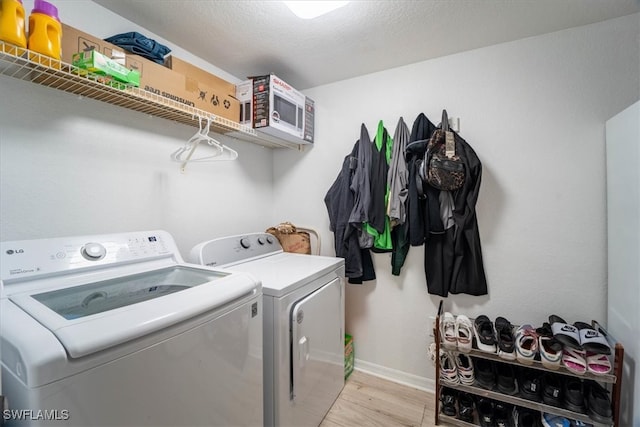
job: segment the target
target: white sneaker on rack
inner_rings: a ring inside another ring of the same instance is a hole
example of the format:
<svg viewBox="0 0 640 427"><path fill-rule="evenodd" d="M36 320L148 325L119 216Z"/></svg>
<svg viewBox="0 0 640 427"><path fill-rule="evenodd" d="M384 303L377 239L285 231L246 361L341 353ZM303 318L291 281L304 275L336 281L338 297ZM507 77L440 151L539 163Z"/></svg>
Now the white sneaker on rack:
<svg viewBox="0 0 640 427"><path fill-rule="evenodd" d="M440 320L440 325L442 341L443 346L448 349L453 349L457 348L456 327L456 322L455 318L451 312L445 312L442 316Z"/></svg>
<svg viewBox="0 0 640 427"><path fill-rule="evenodd" d="M436 363L436 344L437 343L433 342L429 345L428 352L431 362L435 365Z"/></svg>
<svg viewBox="0 0 640 427"><path fill-rule="evenodd" d="M517 360L522 363L530 366L538 353L539 339L534 327L528 324L526 324L519 327L516 331L515 337L516 355Z"/></svg>
<svg viewBox="0 0 640 427"><path fill-rule="evenodd" d="M442 382L446 384L455 385L460 384L460 380L458 374L458 370L456 365L455 358L451 352L441 350L440 361L440 378Z"/></svg>
<svg viewBox="0 0 640 427"><path fill-rule="evenodd" d="M473 325L471 321L467 316L463 315L457 315L455 323L455 333L457 341L457 346L459 350L463 352L468 353L472 350L473 333Z"/></svg>
<svg viewBox="0 0 640 427"><path fill-rule="evenodd" d="M459 379L461 384L468 385L473 385L475 380L474 373L473 363L471 358L465 354L461 353L457 353L455 357L455 361Z"/></svg>

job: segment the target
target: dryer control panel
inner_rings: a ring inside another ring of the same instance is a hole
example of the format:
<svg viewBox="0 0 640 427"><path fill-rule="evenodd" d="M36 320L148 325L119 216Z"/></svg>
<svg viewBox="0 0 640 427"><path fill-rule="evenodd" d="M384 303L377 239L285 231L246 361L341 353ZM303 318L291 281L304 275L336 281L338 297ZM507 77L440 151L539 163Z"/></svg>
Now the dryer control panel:
<svg viewBox="0 0 640 427"><path fill-rule="evenodd" d="M236 263L278 253L283 251L281 246L276 237L268 233L254 233L225 237L211 240L200 244L194 247L191 251L189 257L189 262L210 266L215 266L232 265Z"/></svg>

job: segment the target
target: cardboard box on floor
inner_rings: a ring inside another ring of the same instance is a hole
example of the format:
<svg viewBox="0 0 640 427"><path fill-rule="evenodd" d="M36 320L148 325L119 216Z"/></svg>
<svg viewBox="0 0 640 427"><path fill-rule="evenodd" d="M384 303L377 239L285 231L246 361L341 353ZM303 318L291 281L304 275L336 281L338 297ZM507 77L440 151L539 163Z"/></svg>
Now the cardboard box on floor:
<svg viewBox="0 0 640 427"><path fill-rule="evenodd" d="M345 381L353 371L354 367L354 361L355 357L353 341L353 337L349 334L345 334L344 345L344 367Z"/></svg>
<svg viewBox="0 0 640 427"><path fill-rule="evenodd" d="M227 88L211 87L201 83L194 85L186 76L159 64L128 52L99 38L83 32L63 23L62 42L62 62L72 63L73 53L94 49L113 59L124 58L126 67L140 72L140 88L185 105L197 108L225 118L237 123L240 116L240 104L234 97L226 92Z"/></svg>

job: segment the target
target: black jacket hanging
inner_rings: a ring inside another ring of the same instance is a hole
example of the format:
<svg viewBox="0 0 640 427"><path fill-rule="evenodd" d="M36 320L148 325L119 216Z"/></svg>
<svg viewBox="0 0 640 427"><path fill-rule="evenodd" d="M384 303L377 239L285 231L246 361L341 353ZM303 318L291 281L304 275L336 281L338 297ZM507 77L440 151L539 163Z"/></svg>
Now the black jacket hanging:
<svg viewBox="0 0 640 427"><path fill-rule="evenodd" d="M406 159L409 172L407 208L409 227L409 241L412 246L418 246L423 245L428 234L425 232L428 226L425 215L426 205L426 200L422 183L418 174L418 168L423 160L427 144L430 137L436 127L422 112L413 123L410 139L406 147Z"/></svg>
<svg viewBox="0 0 640 427"><path fill-rule="evenodd" d="M377 134L372 143L372 154L370 174L370 181L371 203L369 207L369 223L378 233L383 234L385 227L386 208L385 199L387 188L387 184L388 166L385 155L387 148L387 130L383 129L381 141L378 141ZM380 147L378 150L377 145Z"/></svg>
<svg viewBox="0 0 640 427"><path fill-rule="evenodd" d="M360 137L354 152L356 159L355 165L352 174L350 188L353 193L354 201L353 208L349 217L349 223L357 229L359 243L361 248L369 248L373 246L373 237L364 231L363 224L370 221L369 215L371 202L371 190L372 146L368 131L365 125L361 123L360 133Z"/></svg>
<svg viewBox="0 0 640 427"><path fill-rule="evenodd" d="M482 165L474 150L464 139L454 132L456 151L465 164L465 182L462 188L454 192L454 200L455 206L453 212L455 226L454 243L453 249L455 254L452 275L448 291L454 294L463 293L473 295L484 295L488 293L483 261L480 237L475 208L479 194L482 174Z"/></svg>
<svg viewBox="0 0 640 427"><path fill-rule="evenodd" d="M359 148L359 140L354 146L352 152L346 156L338 176L328 191L324 200L328 211L330 223L330 230L334 232L334 240L336 256L345 258L345 274L351 284L375 279L375 273L369 250L360 248L358 236L359 230L348 220L356 203L352 187L354 174L357 167Z"/></svg>
<svg viewBox="0 0 640 427"><path fill-rule="evenodd" d="M388 179L390 188L389 209L389 214L392 224L391 236L392 244L392 256L391 261L392 271L392 275L399 276L406 259L410 247L409 240L407 207L408 191L408 179L409 175L405 157L406 146L410 140L410 133L408 127L401 116L395 128L393 140L393 147L392 164L389 171L389 177Z"/></svg>
<svg viewBox="0 0 640 427"><path fill-rule="evenodd" d="M483 295L487 293L487 286L483 265L479 233L475 211L475 206L479 192L482 168L479 159L468 143L454 132L456 152L461 158L465 166L466 176L463 187L451 193L454 201L453 217L454 225L446 230L441 218L440 191L422 182L418 173L429 138L436 127L421 113L414 122L410 142L407 146L406 153L409 170L409 197L408 202L410 243L414 246L425 244L424 263L428 292L445 297L450 293L464 293L474 295Z"/></svg>

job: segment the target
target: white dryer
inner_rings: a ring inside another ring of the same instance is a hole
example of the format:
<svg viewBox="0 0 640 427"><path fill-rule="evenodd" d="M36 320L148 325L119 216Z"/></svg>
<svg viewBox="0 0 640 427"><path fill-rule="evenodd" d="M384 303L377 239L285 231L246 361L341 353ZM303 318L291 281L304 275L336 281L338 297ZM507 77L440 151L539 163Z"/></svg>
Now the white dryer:
<svg viewBox="0 0 640 427"><path fill-rule="evenodd" d="M318 426L344 386L344 288L345 280L344 259L338 258L288 253L284 252L276 238L266 233L255 233L216 239L202 243L193 248L190 254L190 261L227 270L251 273L261 280L263 288L264 311L263 326L264 352L264 384L265 426Z"/></svg>
<svg viewBox="0 0 640 427"><path fill-rule="evenodd" d="M0 331L2 390L8 401L9 411L3 413L8 422L21 421L20 425L126 426L261 425L263 420L262 301L260 283L248 274L224 272L202 266L184 263L171 236L163 230L123 234L2 242L0 256L1 266Z"/></svg>

